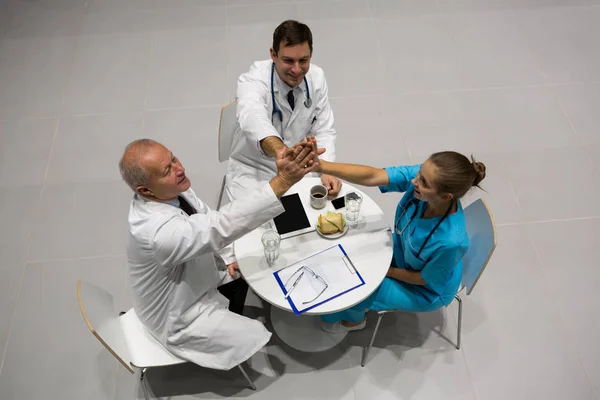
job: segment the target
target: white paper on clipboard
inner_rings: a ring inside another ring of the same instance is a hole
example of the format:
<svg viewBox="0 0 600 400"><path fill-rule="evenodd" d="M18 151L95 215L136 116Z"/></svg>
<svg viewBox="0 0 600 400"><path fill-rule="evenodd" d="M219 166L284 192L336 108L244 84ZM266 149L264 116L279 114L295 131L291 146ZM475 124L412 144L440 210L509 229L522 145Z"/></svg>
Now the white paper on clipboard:
<svg viewBox="0 0 600 400"><path fill-rule="evenodd" d="M338 244L276 272L274 274L282 290L282 296L286 295L300 274L304 273L287 299L296 314L300 314L344 294L365 284L364 280L355 268L342 246ZM308 268L323 279L326 284L326 288L322 281L306 271L303 267Z"/></svg>

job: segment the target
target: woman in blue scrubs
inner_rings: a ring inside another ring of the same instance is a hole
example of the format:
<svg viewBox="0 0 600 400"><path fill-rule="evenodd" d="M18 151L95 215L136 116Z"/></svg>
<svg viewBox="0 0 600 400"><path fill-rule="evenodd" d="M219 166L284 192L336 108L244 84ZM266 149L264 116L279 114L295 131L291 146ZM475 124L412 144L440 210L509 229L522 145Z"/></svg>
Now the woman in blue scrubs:
<svg viewBox="0 0 600 400"><path fill-rule="evenodd" d="M340 333L364 328L366 324L365 311L400 310L412 312L432 311L450 303L458 291L462 274L462 259L469 245L464 214L459 200L474 186L478 186L485 176L485 165L453 151L434 153L421 165L392 167L381 169L359 165L335 163L319 160L320 172L332 175L352 183L365 186L379 186L381 192L405 192L396 210L393 234L393 259L385 279L375 292L359 304L345 311L323 316L323 329L331 333Z"/></svg>

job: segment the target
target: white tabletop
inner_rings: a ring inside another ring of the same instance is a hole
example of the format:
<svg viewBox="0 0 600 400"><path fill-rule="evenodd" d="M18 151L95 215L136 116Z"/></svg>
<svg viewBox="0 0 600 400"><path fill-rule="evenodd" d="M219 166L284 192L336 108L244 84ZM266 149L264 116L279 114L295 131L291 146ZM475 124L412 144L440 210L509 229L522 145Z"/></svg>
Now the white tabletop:
<svg viewBox="0 0 600 400"><path fill-rule="evenodd" d="M344 182L340 196L354 190L363 196L360 219L356 225L349 225L348 233L337 239L326 239L314 231L282 240L279 259L272 265L266 263L260 236L267 230L259 228L235 242L235 251L240 270L245 279L256 294L276 307L293 312L273 274L276 271L339 243L343 246L354 265L365 281L365 285L316 307L305 313L315 315L331 313L344 310L357 304L369 296L380 285L386 274L391 262L393 250L391 232L382 211L374 201L360 190ZM315 226L319 214L335 210L330 201L324 209L316 210L311 207L309 201L309 192L311 187L320 183L320 178L306 177L293 187L287 194L298 193L310 222Z"/></svg>

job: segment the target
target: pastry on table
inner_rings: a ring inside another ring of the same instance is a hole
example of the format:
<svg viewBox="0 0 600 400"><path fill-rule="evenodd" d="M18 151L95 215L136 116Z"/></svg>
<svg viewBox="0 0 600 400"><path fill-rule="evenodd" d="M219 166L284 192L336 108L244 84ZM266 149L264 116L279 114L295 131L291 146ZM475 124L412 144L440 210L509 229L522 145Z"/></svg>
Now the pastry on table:
<svg viewBox="0 0 600 400"><path fill-rule="evenodd" d="M335 234L339 232L344 232L345 226L345 222L342 213L328 212L323 215L319 215L317 223L317 228L321 234L328 235Z"/></svg>

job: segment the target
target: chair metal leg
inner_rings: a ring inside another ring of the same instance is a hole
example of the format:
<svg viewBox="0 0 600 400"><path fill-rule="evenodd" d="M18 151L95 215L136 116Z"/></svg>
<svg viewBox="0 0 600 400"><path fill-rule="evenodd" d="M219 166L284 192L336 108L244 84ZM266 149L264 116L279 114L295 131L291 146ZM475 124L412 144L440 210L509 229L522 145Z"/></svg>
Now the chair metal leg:
<svg viewBox="0 0 600 400"><path fill-rule="evenodd" d="M226 180L226 176L224 176L222 180L221 188L219 194L218 198L217 207L216 209L219 210L221 206L222 201L225 188Z"/></svg>
<svg viewBox="0 0 600 400"><path fill-rule="evenodd" d="M457 333L457 342L455 345L456 349L460 349L461 343L461 338L462 318L462 300L458 294L454 297L458 302L458 312Z"/></svg>
<svg viewBox="0 0 600 400"><path fill-rule="evenodd" d="M244 369L241 364L237 366L249 384L251 389L255 391L257 390L256 387L253 382L248 375Z"/></svg>
<svg viewBox="0 0 600 400"><path fill-rule="evenodd" d="M146 400L150 400L150 398L147 392L146 380L144 379L145 377L145 373L146 369L145 368L140 370L140 383L144 397Z"/></svg>
<svg viewBox="0 0 600 400"><path fill-rule="evenodd" d="M385 314L385 312L380 312L382 313L378 313L378 319L374 330L369 343L368 346L363 349L363 355L361 363L361 366L364 367L369 353L373 343L382 319Z"/></svg>

